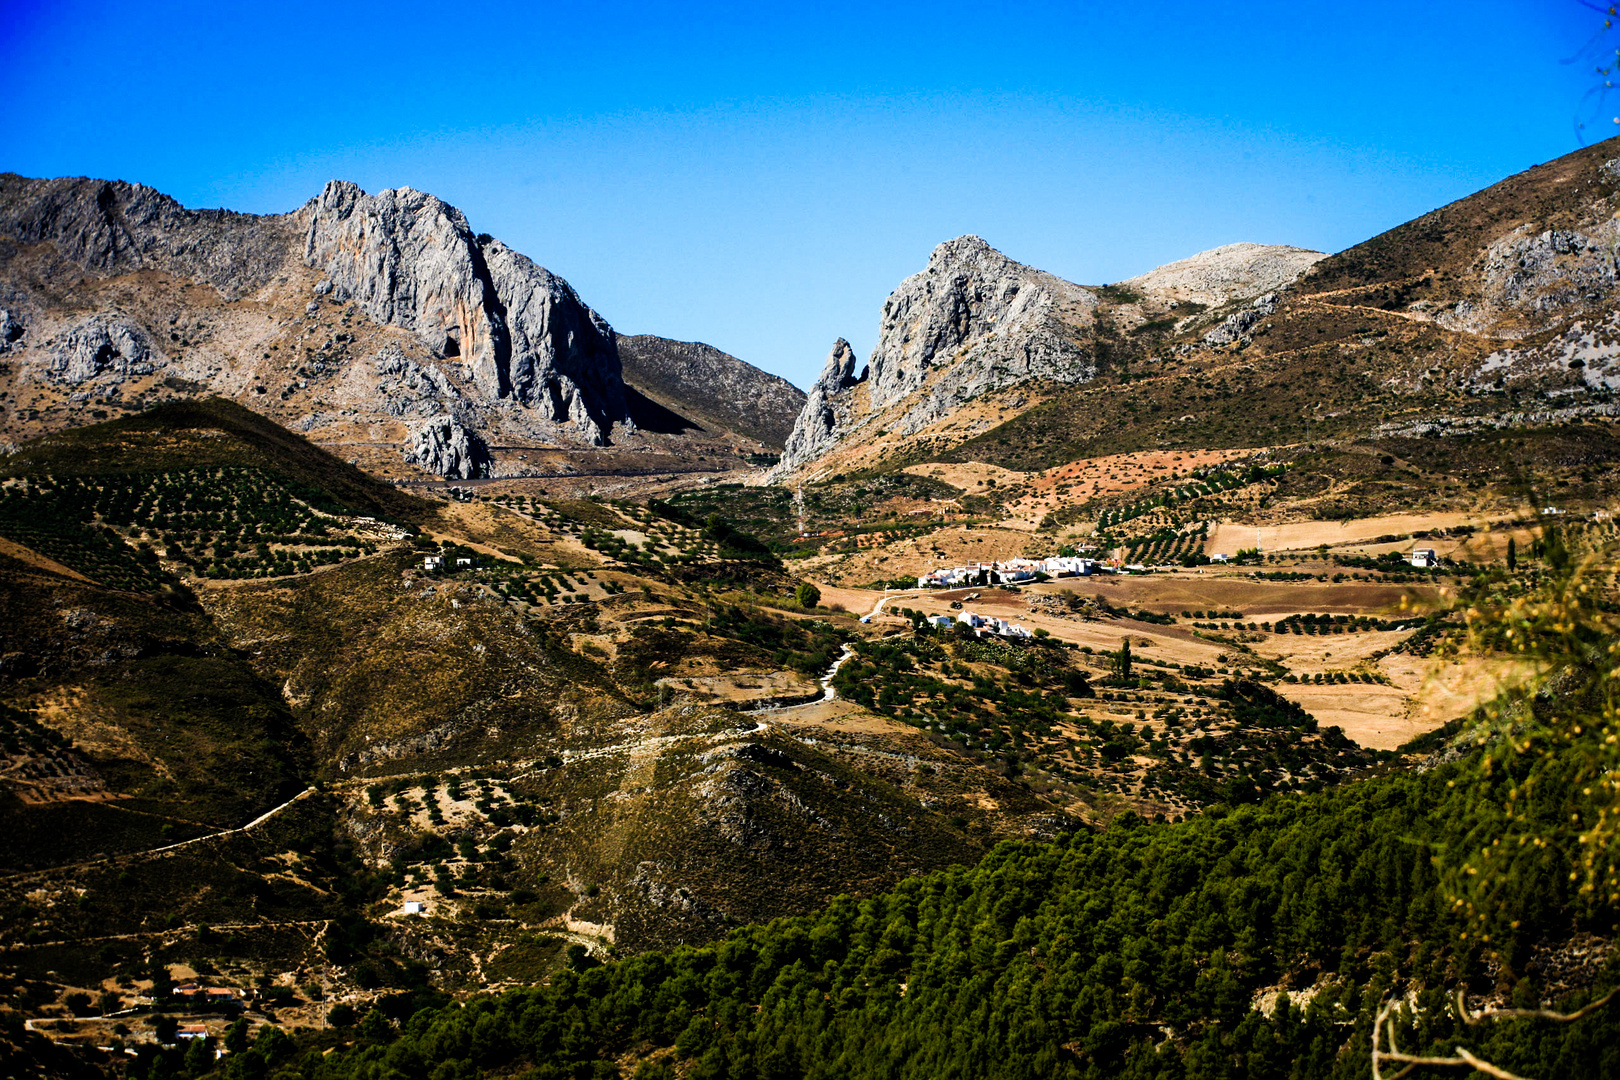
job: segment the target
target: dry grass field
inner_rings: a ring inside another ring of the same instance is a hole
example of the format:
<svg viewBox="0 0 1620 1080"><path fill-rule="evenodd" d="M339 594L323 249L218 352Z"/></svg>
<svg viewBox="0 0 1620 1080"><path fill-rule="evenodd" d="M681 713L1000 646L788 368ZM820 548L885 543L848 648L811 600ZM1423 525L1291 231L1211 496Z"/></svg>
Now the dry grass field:
<svg viewBox="0 0 1620 1080"><path fill-rule="evenodd" d="M1170 479L1186 476L1190 471L1253 455L1252 449L1200 451L1142 451L1085 459L1039 472L1026 473L974 461L962 463L931 462L907 467L906 472L939 480L977 495L996 493L1013 496L1005 504L1004 525L1034 531L1048 514L1095 499L1121 495Z"/></svg>
<svg viewBox="0 0 1620 1080"><path fill-rule="evenodd" d="M1445 530L1467 525L1480 529L1515 519L1515 514L1476 515L1457 513L1422 513L1389 515L1342 521L1303 521L1278 524L1254 524L1226 521L1219 522L1212 533L1208 551L1230 553L1258 546L1266 553L1303 552L1320 548L1381 551L1423 546L1443 548L1443 555L1464 545L1456 541L1403 540L1396 543L1375 544L1380 536L1410 537L1416 532Z"/></svg>

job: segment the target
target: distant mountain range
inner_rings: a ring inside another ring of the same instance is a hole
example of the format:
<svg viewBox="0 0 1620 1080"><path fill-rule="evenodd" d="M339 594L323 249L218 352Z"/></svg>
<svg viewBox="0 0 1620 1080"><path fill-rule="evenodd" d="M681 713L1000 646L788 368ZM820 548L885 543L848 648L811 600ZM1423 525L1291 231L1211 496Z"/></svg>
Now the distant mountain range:
<svg viewBox="0 0 1620 1080"><path fill-rule="evenodd" d="M13 442L176 398L222 395L259 411L378 474L421 478L525 475L538 454L585 462L605 450L742 468L782 450L771 479L900 468L931 460L973 460L1025 469L1130 449L1274 445L1308 436L1460 431L1611 413L1619 377L1614 217L1620 171L1607 142L1536 168L1334 256L1278 245L1230 244L1113 285L1081 286L1011 260L974 235L947 241L885 301L877 345L863 367L841 338L808 394L708 345L618 334L561 279L470 225L455 207L407 187L370 195L340 180L288 215L189 210L142 184L0 176L0 436Z"/></svg>
<svg viewBox="0 0 1620 1080"><path fill-rule="evenodd" d="M522 472L528 451L655 450L676 454L695 436L711 454L718 443L739 454L778 448L803 398L789 385L715 349L636 338L634 366L662 410L693 408L699 417L666 416L625 385L619 342L609 324L558 277L486 234L475 234L460 210L408 187L371 194L338 180L291 214L262 216L190 209L144 185L78 178L39 180L0 174L0 392L4 393L0 432L10 441L138 409L168 398L219 395L243 403L385 474L467 477Z"/></svg>
<svg viewBox="0 0 1620 1080"><path fill-rule="evenodd" d="M1616 314L1620 151L1612 140L1544 164L1336 255L1258 244L1227 245L1114 285L1084 287L1017 263L971 235L940 244L923 270L902 283L883 306L879 339L863 370L841 339L810 393L773 478L896 469L926 461L978 461L1020 469L1040 469L1098 454L1154 448L1267 446L1327 437L1459 432L1613 414L1620 377L1620 314Z"/></svg>

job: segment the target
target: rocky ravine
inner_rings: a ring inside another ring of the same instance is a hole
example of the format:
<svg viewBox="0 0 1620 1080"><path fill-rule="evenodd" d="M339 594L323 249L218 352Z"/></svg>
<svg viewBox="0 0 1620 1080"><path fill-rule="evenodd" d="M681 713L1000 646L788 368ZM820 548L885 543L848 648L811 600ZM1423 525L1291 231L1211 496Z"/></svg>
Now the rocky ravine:
<svg viewBox="0 0 1620 1080"><path fill-rule="evenodd" d="M217 394L237 400L333 448L352 446L372 469L399 473L401 462L447 478L522 472L527 451L644 448L629 405L614 331L563 280L491 237L474 233L459 209L408 187L369 195L350 183L334 180L313 200L289 214L260 216L217 210L192 210L144 185L76 178L37 180L6 174L0 182L0 438L15 441L173 396Z"/></svg>

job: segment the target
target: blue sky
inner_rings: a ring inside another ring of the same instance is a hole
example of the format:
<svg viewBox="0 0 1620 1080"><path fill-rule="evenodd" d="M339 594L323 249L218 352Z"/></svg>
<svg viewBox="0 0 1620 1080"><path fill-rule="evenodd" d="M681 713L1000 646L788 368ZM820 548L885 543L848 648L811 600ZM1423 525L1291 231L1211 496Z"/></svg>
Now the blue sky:
<svg viewBox="0 0 1620 1080"><path fill-rule="evenodd" d="M194 207L290 211L338 176L372 191L409 184L460 206L471 221L564 277L620 331L707 341L804 387L840 334L865 355L875 342L882 299L947 237L976 232L1009 256L1084 284L1115 281L1206 248L1243 240L1337 250L1579 145L1575 121L1620 104L1584 102L1604 49L1620 48L1620 26L1595 42L1603 16L1575 0L1305 4L841 4L305 4L0 2L0 169L31 175L87 175L145 182ZM1620 131L1605 114L1587 129L1589 142Z"/></svg>

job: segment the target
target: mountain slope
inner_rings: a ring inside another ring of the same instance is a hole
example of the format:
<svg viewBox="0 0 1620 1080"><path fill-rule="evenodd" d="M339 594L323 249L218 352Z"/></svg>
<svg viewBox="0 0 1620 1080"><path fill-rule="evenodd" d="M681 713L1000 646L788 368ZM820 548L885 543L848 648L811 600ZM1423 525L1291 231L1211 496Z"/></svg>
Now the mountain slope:
<svg viewBox="0 0 1620 1080"><path fill-rule="evenodd" d="M805 401L805 393L783 379L764 372L735 357L700 342L680 342L651 335L617 336L625 383L674 413L720 429L728 429L754 439L770 450L780 452Z"/></svg>
<svg viewBox="0 0 1620 1080"><path fill-rule="evenodd" d="M926 351L937 335L887 317L870 376L904 370L903 395L874 398L850 371L832 370L813 391L788 457L775 475L884 471L931 462L975 461L1022 470L1045 469L1086 458L1139 450L1276 446L1321 436L1391 438L1434 432L1477 432L1613 414L1612 394L1620 384L1620 285L1612 256L1620 174L1613 140L1529 171L1335 256L1241 244L1209 252L1112 286L1079 291L1093 301L1066 324L1074 358L1068 371L1021 370L1015 362L992 366L995 378L975 383L952 377L946 387L977 385L979 393L952 398L928 384L932 362L895 363L905 349ZM957 355L1047 353L1052 335L1046 326L993 325L974 319L972 301L999 279L971 273L955 278L937 268L896 293L922 292ZM961 284L945 290L918 287L947 277Z"/></svg>
<svg viewBox="0 0 1620 1080"><path fill-rule="evenodd" d="M1581 789L1603 737L1590 729L1571 746L1556 730L1537 734L1530 762L1478 731L1426 771L1389 775L1317 796L1290 795L1165 827L1129 818L1046 845L1002 845L977 867L909 879L882 897L840 899L818 915L739 930L720 946L655 954L417 1017L386 1052L391 1060L431 1059L474 1076L524 1071L584 1074L614 1065L644 1076L1057 1077L1065 1078L1226 1076L1276 1079L1364 1076L1375 1024L1390 1001L1407 1010L1377 1042L1413 1054L1456 1059L1459 1045L1491 1063L1494 1076L1616 1076L1620 1024L1612 1007L1615 895L1589 895L1568 820L1592 821L1609 796ZM336 1080L369 1075L382 1051L364 1041L331 1054L320 1075ZM1544 691L1538 707L1544 718L1584 706ZM1535 802L1514 801L1515 787L1536 774ZM1593 1011L1558 1024L1529 1010L1575 1011ZM545 1021L570 1016L571 1029ZM1475 883L1482 862L1492 878Z"/></svg>
<svg viewBox="0 0 1620 1080"><path fill-rule="evenodd" d="M561 453L588 470L605 447L673 456L737 452L755 440L723 428L705 433L700 450L676 433L638 431L627 399L614 332L563 280L487 235L476 234L458 209L409 187L371 194L338 180L296 211L266 216L189 209L143 185L78 178L39 180L0 174L0 436L13 442L177 399L216 396L247 404L382 475L455 478L527 472L532 454Z"/></svg>
<svg viewBox="0 0 1620 1080"><path fill-rule="evenodd" d="M829 715L740 712L763 702L818 696L817 678L864 627L846 611L807 611L780 600L796 583L757 540L680 514L607 501L512 499L428 502L399 492L238 405L213 400L177 403L28 442L0 461L0 798L12 827L0 841L1 974L33 988L10 1003L29 1017L55 1016L67 994L149 977L153 965L185 962L243 989L284 977L406 1012L438 993L562 972L570 942L599 955L712 940L736 925L812 910L840 893L882 891L908 875L975 861L1002 836L1053 836L1085 809L903 724L835 701ZM306 997L279 1013L283 1023L320 1021ZM427 904L429 918L405 918L406 901ZM132 1039L150 1038L151 1017L140 1016Z"/></svg>

